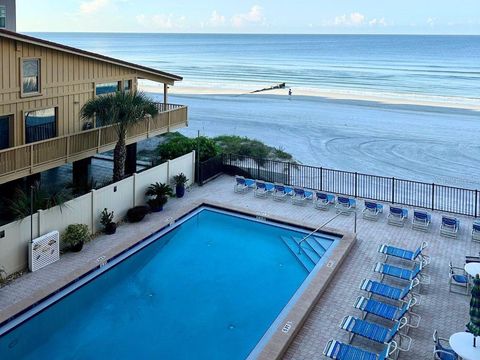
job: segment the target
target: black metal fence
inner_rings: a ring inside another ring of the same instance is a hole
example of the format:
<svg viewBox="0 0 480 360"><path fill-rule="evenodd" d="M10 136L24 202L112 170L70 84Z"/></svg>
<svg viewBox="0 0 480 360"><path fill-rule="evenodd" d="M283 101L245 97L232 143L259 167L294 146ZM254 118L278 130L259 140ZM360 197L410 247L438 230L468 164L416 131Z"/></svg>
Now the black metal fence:
<svg viewBox="0 0 480 360"><path fill-rule="evenodd" d="M203 183L221 173L244 176L265 181L282 183L286 185L295 186L332 193L409 206L478 217L480 213L480 206L479 191L475 190L394 178L378 176L354 172L350 172L285 162L232 155L224 155L209 160L200 164L199 169L200 174L199 179Z"/></svg>

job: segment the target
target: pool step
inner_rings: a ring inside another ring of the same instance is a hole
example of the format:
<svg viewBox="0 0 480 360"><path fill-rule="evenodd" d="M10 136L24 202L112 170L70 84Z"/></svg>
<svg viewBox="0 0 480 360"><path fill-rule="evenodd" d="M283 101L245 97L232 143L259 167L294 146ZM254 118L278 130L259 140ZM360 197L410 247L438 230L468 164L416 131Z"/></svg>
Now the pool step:
<svg viewBox="0 0 480 360"><path fill-rule="evenodd" d="M287 236L279 236L282 240L287 246L293 254L308 272L311 272L315 266L316 263L314 262L310 256L309 257L302 246L300 253L298 244L294 238Z"/></svg>
<svg viewBox="0 0 480 360"><path fill-rule="evenodd" d="M326 248L319 242L317 237L313 236L311 236L301 243L303 248L304 244L308 244L309 246L315 253L318 257L318 259L316 262L325 254L326 250ZM304 238L294 237L293 237L297 243L301 242Z"/></svg>

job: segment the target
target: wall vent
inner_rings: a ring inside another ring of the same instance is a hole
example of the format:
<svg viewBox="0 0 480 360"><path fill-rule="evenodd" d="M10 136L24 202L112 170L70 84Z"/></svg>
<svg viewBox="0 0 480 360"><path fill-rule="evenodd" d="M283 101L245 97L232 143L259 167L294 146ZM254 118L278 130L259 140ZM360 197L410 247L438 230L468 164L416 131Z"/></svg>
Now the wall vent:
<svg viewBox="0 0 480 360"><path fill-rule="evenodd" d="M59 231L53 231L35 239L29 245L29 269L33 272L59 260L60 256L60 246Z"/></svg>

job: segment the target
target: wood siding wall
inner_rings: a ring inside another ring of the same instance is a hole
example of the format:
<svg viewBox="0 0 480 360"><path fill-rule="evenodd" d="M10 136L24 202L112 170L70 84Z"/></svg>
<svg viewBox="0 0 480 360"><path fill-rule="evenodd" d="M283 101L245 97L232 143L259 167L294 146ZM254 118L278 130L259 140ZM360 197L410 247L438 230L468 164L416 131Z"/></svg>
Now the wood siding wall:
<svg viewBox="0 0 480 360"><path fill-rule="evenodd" d="M95 84L117 81L133 80L133 87L136 88L139 75L134 69L59 51L44 47L0 37L0 116L7 115L13 115L11 127L11 147L19 146L25 144L25 134L24 113L28 111L57 107L57 137L81 131L83 124L79 115L80 110L87 100L95 96ZM41 94L36 96L21 97L21 58L41 58L41 69L40 80Z"/></svg>

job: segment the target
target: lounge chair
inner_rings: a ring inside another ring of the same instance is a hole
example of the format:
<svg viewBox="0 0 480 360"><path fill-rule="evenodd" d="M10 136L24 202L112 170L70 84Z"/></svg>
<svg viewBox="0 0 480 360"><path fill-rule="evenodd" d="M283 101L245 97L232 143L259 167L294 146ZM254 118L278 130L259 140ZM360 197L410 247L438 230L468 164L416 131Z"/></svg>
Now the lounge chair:
<svg viewBox="0 0 480 360"><path fill-rule="evenodd" d="M427 212L419 210L414 210L414 212L412 222L412 229L414 229L424 231L428 231L431 223L431 215Z"/></svg>
<svg viewBox="0 0 480 360"><path fill-rule="evenodd" d="M255 183L254 196L262 198L266 198L268 194L273 193L274 189L274 185L272 183L268 183L260 180L256 180Z"/></svg>
<svg viewBox="0 0 480 360"><path fill-rule="evenodd" d="M381 318L393 321L398 321L404 317L408 317L408 327L416 328L419 326L421 318L418 314L412 312L411 310L416 303L416 298L412 298L407 302L402 303L401 307L399 307L373 299L359 296L355 302L354 307L362 312L363 319L366 319L367 315L371 314Z"/></svg>
<svg viewBox="0 0 480 360"><path fill-rule="evenodd" d="M410 348L412 339L408 336L398 332L407 324L407 318L401 318L400 321L396 321L392 328L381 326L375 323L360 319L353 316L345 316L341 323L340 327L350 333L349 338L349 343L353 340L354 336L358 335L378 343L387 344L394 340L394 338L398 335L400 339L398 343L398 349L402 351L408 351ZM407 346L402 348L401 343L407 340Z"/></svg>
<svg viewBox="0 0 480 360"><path fill-rule="evenodd" d="M314 207L321 210L328 210L330 206L334 204L335 200L335 196L321 192L316 192L315 194Z"/></svg>
<svg viewBox="0 0 480 360"><path fill-rule="evenodd" d="M252 179L247 179L242 176L235 175L235 179L234 192L239 193L244 193L251 188L253 188L256 182Z"/></svg>
<svg viewBox="0 0 480 360"><path fill-rule="evenodd" d="M422 263L424 263L424 267L430 262L430 258L422 252L428 245L428 244L425 240L415 251L411 251L390 245L384 244L380 245L378 251L380 253L385 254L385 261L387 261L389 256L397 258L408 261L412 261L421 260Z"/></svg>
<svg viewBox="0 0 480 360"><path fill-rule="evenodd" d="M383 213L383 205L372 201L369 201L365 200L365 206L362 212L363 214L363 218L365 219L377 221L379 217L379 214Z"/></svg>
<svg viewBox="0 0 480 360"><path fill-rule="evenodd" d="M288 195L292 192L291 188L289 188L282 184L274 184L273 197L274 200L279 201L286 201Z"/></svg>
<svg viewBox="0 0 480 360"><path fill-rule="evenodd" d="M475 221L472 226L472 241L480 241L480 223L479 221Z"/></svg>
<svg viewBox="0 0 480 360"><path fill-rule="evenodd" d="M296 205L305 205L308 200L312 200L313 198L313 192L311 191L306 190L302 188L294 187L293 190L292 203Z"/></svg>
<svg viewBox="0 0 480 360"><path fill-rule="evenodd" d="M458 234L460 223L458 219L453 217L443 216L442 217L442 221L440 229L440 234L447 237L456 238Z"/></svg>
<svg viewBox="0 0 480 360"><path fill-rule="evenodd" d="M331 339L326 345L322 354L332 359L343 360L380 360L393 359L392 355L397 351L397 345L395 341L393 341L384 347L380 353L375 353L347 344Z"/></svg>
<svg viewBox="0 0 480 360"><path fill-rule="evenodd" d="M382 274L381 278L383 282L384 276L389 276L394 278L408 281L412 281L413 279L418 278L422 284L430 284L430 277L427 275L421 273L423 268L423 263L415 262L413 269L407 269L392 265L384 263L378 262L373 271Z"/></svg>
<svg viewBox="0 0 480 360"><path fill-rule="evenodd" d="M355 211L356 207L356 203L355 199L341 196L337 196L337 201L335 206L336 210L337 213L341 213L347 215Z"/></svg>
<svg viewBox="0 0 480 360"><path fill-rule="evenodd" d="M367 279L364 279L361 284L360 289L368 292L371 294L381 296L390 299L398 301L409 301L412 297L416 299L417 303L419 302L418 294L414 294L413 289L421 282L416 278L410 282L410 284L402 288L399 288L379 282Z"/></svg>
<svg viewBox="0 0 480 360"><path fill-rule="evenodd" d="M443 345L445 344L449 344L449 340L444 338L439 337L438 334L437 330L434 330L433 336L434 346L433 354L435 360L458 360L459 358L457 354L448 346L450 345Z"/></svg>
<svg viewBox="0 0 480 360"><path fill-rule="evenodd" d="M466 295L469 295L469 280L468 275L463 268L453 266L451 261L449 264L449 291L451 292L458 293ZM454 289L463 289L461 290L452 290L452 286L454 286Z"/></svg>
<svg viewBox="0 0 480 360"><path fill-rule="evenodd" d="M392 225L397 226L403 227L406 219L408 219L408 210L409 209L392 206L390 206L389 212L387 220L388 224Z"/></svg>

